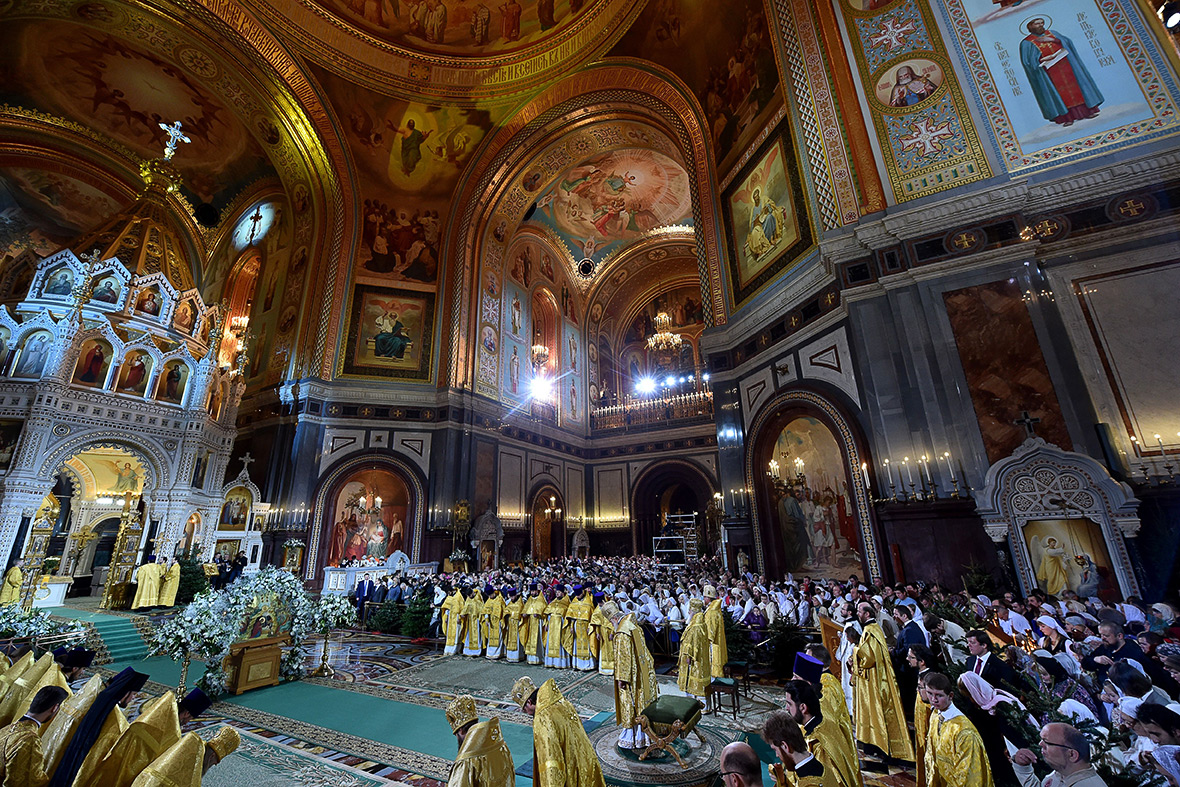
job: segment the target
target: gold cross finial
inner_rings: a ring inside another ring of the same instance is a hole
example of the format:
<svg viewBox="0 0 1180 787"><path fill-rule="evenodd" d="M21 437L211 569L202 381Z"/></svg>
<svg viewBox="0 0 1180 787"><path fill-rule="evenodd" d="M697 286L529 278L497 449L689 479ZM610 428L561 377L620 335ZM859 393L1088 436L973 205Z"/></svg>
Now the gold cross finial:
<svg viewBox="0 0 1180 787"><path fill-rule="evenodd" d="M180 121L176 121L170 126L162 122L157 125L167 134L168 139L165 145L164 159L169 162L174 156L179 143L190 143L191 139L181 132L182 125Z"/></svg>

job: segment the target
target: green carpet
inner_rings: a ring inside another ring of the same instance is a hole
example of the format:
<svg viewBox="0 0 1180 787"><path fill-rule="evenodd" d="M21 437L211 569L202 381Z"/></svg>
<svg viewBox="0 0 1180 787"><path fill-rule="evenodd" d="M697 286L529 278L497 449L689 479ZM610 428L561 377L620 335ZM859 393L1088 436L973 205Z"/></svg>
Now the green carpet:
<svg viewBox="0 0 1180 787"><path fill-rule="evenodd" d="M111 656L112 661L117 662L130 661L144 657L148 650L147 645L136 628L131 618L79 610L67 607L53 607L46 610L54 616L71 619L93 624Z"/></svg>
<svg viewBox="0 0 1180 787"><path fill-rule="evenodd" d="M245 785L256 787L384 787L390 784L387 780L283 745L241 730L241 744L239 748L205 774L201 781L203 787L238 787ZM211 727L199 733L207 739L213 735L217 728Z"/></svg>
<svg viewBox="0 0 1180 787"><path fill-rule="evenodd" d="M162 655L156 657L120 660L104 666L108 669L118 672L128 667L148 675L152 681L174 688L179 682L181 667L180 663ZM187 676L187 687L192 688L195 683L204 673L204 665L201 661L190 664Z"/></svg>

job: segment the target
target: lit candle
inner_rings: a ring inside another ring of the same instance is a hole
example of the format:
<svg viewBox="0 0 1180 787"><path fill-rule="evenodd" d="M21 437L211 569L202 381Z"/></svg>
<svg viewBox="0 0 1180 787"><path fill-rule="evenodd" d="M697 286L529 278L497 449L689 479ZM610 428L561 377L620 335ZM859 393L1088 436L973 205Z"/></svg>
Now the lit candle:
<svg viewBox="0 0 1180 787"><path fill-rule="evenodd" d="M735 490L731 488L729 491L731 499L731 506L736 506Z"/></svg>
<svg viewBox="0 0 1180 787"><path fill-rule="evenodd" d="M907 481L909 485L913 486L913 482L911 469L909 466L909 459L907 455L903 460L903 464L906 470L907 476Z"/></svg>
<svg viewBox="0 0 1180 787"><path fill-rule="evenodd" d="M887 472L887 479L891 487L894 486L892 476L892 470L889 459L884 459L884 465Z"/></svg>
<svg viewBox="0 0 1180 787"><path fill-rule="evenodd" d="M1156 438L1157 442L1160 447L1161 451L1161 455L1166 455L1164 448L1164 444L1162 443L1162 439L1160 434L1155 434L1154 437Z"/></svg>
<svg viewBox="0 0 1180 787"><path fill-rule="evenodd" d="M925 470L926 478L928 483L933 486L932 478L930 473L928 456L924 455L921 458L922 463Z"/></svg>
<svg viewBox="0 0 1180 787"><path fill-rule="evenodd" d="M867 463L862 462L861 467L862 475L864 480L866 491L871 492L871 487L869 479L869 475L867 471Z"/></svg>
<svg viewBox="0 0 1180 787"><path fill-rule="evenodd" d="M944 452L944 458L946 461L950 475L951 482L956 482L956 479L951 461L951 456L948 452Z"/></svg>

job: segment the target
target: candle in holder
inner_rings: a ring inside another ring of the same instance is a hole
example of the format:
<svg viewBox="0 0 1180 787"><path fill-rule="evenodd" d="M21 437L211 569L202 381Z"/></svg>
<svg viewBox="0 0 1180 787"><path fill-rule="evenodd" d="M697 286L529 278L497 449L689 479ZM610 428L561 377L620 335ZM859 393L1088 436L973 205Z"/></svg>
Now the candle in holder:
<svg viewBox="0 0 1180 787"><path fill-rule="evenodd" d="M930 473L928 456L922 454L921 460L923 467L924 467L927 481L933 487L933 481Z"/></svg>
<svg viewBox="0 0 1180 787"><path fill-rule="evenodd" d="M1160 434L1155 434L1154 436L1156 439L1159 446L1161 450L1161 455L1166 455L1166 451L1164 449L1164 444L1162 443L1162 439Z"/></svg>
<svg viewBox="0 0 1180 787"><path fill-rule="evenodd" d="M909 465L909 457L905 456L903 460L903 466L905 467L907 476L907 481L912 488L913 485L913 481L911 469Z"/></svg>
<svg viewBox="0 0 1180 787"><path fill-rule="evenodd" d="M956 479L951 461L951 456L949 452L944 452L944 458L946 461L950 475L950 480L955 483Z"/></svg>
<svg viewBox="0 0 1180 787"><path fill-rule="evenodd" d="M871 487L869 479L869 475L867 471L867 463L862 462L861 467L862 475L864 480L866 491L871 492Z"/></svg>
<svg viewBox="0 0 1180 787"><path fill-rule="evenodd" d="M889 459L885 459L884 464L887 474L887 479L890 486L893 487L892 470Z"/></svg>

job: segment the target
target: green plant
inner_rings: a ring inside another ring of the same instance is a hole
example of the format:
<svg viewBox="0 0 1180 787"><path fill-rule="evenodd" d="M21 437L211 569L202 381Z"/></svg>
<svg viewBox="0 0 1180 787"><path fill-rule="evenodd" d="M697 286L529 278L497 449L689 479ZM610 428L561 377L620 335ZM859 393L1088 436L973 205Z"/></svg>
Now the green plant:
<svg viewBox="0 0 1180 787"><path fill-rule="evenodd" d="M999 595L999 588L995 578L991 572L978 563L972 562L965 565L961 578L965 589L973 596L984 595L990 598Z"/></svg>
<svg viewBox="0 0 1180 787"><path fill-rule="evenodd" d="M398 604L388 603L383 603L369 610L367 621L368 628L387 634L400 634L403 623L403 612Z"/></svg>
<svg viewBox="0 0 1180 787"><path fill-rule="evenodd" d="M808 635L800 626L787 622L784 618L779 618L769 627L768 638L769 642L768 646L771 656L771 665L774 671L774 675L784 679L789 679L793 674L796 654L804 649L809 641Z"/></svg>
<svg viewBox="0 0 1180 787"><path fill-rule="evenodd" d="M428 633L433 611L431 600L424 594L418 594L413 597L401 617L401 634L413 638L423 637Z"/></svg>
<svg viewBox="0 0 1180 787"><path fill-rule="evenodd" d="M728 660L733 661L749 661L753 650L753 644L750 639L748 630L739 626L728 613L723 611L722 616L723 617Z"/></svg>
<svg viewBox="0 0 1180 787"><path fill-rule="evenodd" d="M182 556L178 561L180 568L180 578L176 601L179 606L190 602L198 595L208 590L210 586L208 579L205 574L203 564L198 560Z"/></svg>

